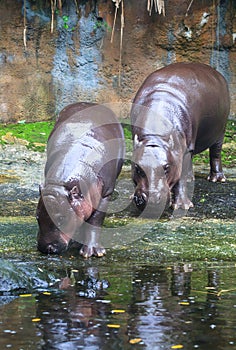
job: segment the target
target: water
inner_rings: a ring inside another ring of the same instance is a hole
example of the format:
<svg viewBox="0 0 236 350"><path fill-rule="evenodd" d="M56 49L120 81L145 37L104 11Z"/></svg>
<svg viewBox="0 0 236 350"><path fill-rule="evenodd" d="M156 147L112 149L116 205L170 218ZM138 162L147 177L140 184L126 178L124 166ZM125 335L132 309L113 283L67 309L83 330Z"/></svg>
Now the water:
<svg viewBox="0 0 236 350"><path fill-rule="evenodd" d="M9 303L1 306L0 321L0 349L96 349L169 349L173 348L214 350L219 349L236 349L235 329L236 325L236 285L235 264L219 262L159 264L149 265L133 265L128 262L120 263L103 262L100 267L97 261L81 264L79 260L75 259L72 264L73 268L68 271L58 284L45 292L37 291L31 295L19 296Z"/></svg>

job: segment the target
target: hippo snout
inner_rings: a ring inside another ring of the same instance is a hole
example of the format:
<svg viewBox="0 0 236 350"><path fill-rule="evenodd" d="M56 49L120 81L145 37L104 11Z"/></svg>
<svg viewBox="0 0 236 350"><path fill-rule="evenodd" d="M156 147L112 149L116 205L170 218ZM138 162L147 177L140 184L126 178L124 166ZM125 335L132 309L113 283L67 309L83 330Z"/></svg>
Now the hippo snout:
<svg viewBox="0 0 236 350"><path fill-rule="evenodd" d="M149 189L148 194L137 192L133 195L133 200L135 204L140 211L142 211L142 215L147 218L155 218L155 219L160 217L167 206L169 206L170 199L170 195L169 190L160 192L156 190L150 190Z"/></svg>
<svg viewBox="0 0 236 350"><path fill-rule="evenodd" d="M67 250L68 246L69 245L64 242L60 241L54 241L49 243L45 243L45 242L39 240L38 243L38 250L45 254L59 254Z"/></svg>
<svg viewBox="0 0 236 350"><path fill-rule="evenodd" d="M65 252L68 248L71 242L71 237L68 235L62 232L56 228L55 227L50 229L49 225L48 227L43 227L43 230L40 229L38 233L38 250L45 254L59 254Z"/></svg>

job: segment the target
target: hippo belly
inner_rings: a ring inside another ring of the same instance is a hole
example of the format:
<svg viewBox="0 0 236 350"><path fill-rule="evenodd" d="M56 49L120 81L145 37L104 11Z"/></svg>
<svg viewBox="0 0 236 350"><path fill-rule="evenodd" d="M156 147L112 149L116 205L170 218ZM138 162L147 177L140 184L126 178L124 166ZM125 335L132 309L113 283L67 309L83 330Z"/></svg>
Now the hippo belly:
<svg viewBox="0 0 236 350"><path fill-rule="evenodd" d="M45 180L41 190L37 211L37 218L39 227L38 238L38 249L45 253L60 253L68 248L72 243L80 247L80 254L86 258L92 255L99 256L105 255L105 249L100 246L99 240L100 232L110 197L114 189L116 180L121 170L124 154L124 139L122 127L111 110L105 106L88 103L75 103L64 108L61 112L53 130L49 137L47 147L47 159L45 167Z"/></svg>
<svg viewBox="0 0 236 350"><path fill-rule="evenodd" d="M215 182L225 182L225 177L222 170L221 157L221 152L225 129L230 107L229 93L227 84L223 76L208 65L197 63L175 63L156 71L149 75L139 89L134 99L131 114L132 133L134 142L133 155L132 176L135 186L134 201L136 205L142 209L149 203L154 212L160 201L172 204L174 209L181 208L187 209L193 205L187 195L186 184L193 177L191 162L192 155L199 153L208 148L210 149L210 173L207 180Z"/></svg>

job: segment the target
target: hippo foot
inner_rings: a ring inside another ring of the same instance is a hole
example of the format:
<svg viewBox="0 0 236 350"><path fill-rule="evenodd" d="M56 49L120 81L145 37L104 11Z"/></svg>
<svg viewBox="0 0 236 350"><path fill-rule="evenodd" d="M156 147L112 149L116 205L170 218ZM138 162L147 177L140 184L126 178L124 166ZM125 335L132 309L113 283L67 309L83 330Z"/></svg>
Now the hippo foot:
<svg viewBox="0 0 236 350"><path fill-rule="evenodd" d="M101 257L105 255L106 253L106 252L105 248L101 247L96 247L85 245L84 244L80 250L80 256L81 254L84 258L88 258L92 256Z"/></svg>
<svg viewBox="0 0 236 350"><path fill-rule="evenodd" d="M222 172L214 173L216 172L212 172L208 175L207 179L208 181L215 182L219 182L223 183L226 182L226 178Z"/></svg>
<svg viewBox="0 0 236 350"><path fill-rule="evenodd" d="M178 199L173 203L172 204L171 206L173 209L174 210L180 209L187 210L195 206L193 204L188 198L182 199L184 198L180 198Z"/></svg>

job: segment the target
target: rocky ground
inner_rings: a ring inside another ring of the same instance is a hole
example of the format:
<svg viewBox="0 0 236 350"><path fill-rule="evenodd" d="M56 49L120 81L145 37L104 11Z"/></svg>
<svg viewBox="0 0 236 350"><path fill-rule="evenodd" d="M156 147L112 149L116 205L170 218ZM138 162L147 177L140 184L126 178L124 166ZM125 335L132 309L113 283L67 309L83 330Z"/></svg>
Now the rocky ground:
<svg viewBox="0 0 236 350"><path fill-rule="evenodd" d="M43 171L46 158L45 153L36 152L28 150L24 145L9 145L5 146L1 146L0 161L1 166L0 177L0 216L25 216L32 215L35 211L39 190L38 192L39 186L43 181Z"/></svg>
<svg viewBox="0 0 236 350"><path fill-rule="evenodd" d="M43 172L46 159L46 154L41 152L35 152L27 149L25 146L15 144L13 145L1 146L0 161L1 166L0 177L0 216L34 216L39 194L39 186L43 181ZM204 218L209 217L227 219L234 219L236 216L236 189L235 168L229 168L224 170L228 180L226 184L210 183L205 180L208 172L208 166L202 165L195 168L196 179L194 189L194 195L193 200L195 207L188 212L188 216Z"/></svg>

